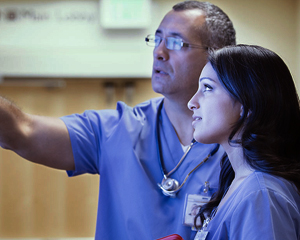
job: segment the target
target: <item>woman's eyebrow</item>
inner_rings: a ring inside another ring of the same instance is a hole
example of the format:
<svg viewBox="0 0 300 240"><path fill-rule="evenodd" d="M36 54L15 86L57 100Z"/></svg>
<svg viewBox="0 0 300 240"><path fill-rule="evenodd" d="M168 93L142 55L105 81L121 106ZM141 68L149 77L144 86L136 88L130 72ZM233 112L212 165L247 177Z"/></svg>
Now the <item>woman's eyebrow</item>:
<svg viewBox="0 0 300 240"><path fill-rule="evenodd" d="M201 81L206 79L214 82L216 81L211 78L207 77L203 77L199 79L199 82L201 82Z"/></svg>

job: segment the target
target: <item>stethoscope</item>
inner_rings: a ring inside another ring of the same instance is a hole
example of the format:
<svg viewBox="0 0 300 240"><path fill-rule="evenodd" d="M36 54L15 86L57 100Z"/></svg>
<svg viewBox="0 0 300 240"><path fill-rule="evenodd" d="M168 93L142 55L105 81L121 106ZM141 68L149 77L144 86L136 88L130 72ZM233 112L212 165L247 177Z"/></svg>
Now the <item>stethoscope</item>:
<svg viewBox="0 0 300 240"><path fill-rule="evenodd" d="M170 178L170 177L180 166L192 148L197 142L193 139L191 143L178 163L170 172L166 172L164 165L162 153L160 136L159 129L159 122L161 114L162 107L163 105L163 101L162 101L159 106L158 111L156 122L156 134L157 140L158 158L160 167L163 177L161 184L158 183L159 188L160 188L165 196L174 197L172 198L176 197L176 193L182 188L191 174L203 164L212 156L217 152L219 148L219 144L216 144L209 154L196 166L188 173L181 185L176 179Z"/></svg>

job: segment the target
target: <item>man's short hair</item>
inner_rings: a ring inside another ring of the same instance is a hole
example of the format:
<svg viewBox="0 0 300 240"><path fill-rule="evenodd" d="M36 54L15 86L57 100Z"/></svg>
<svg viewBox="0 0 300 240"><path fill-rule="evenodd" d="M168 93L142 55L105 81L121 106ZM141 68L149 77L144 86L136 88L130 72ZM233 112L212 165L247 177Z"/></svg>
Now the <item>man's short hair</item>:
<svg viewBox="0 0 300 240"><path fill-rule="evenodd" d="M218 7L208 2L188 1L184 1L173 6L173 11L181 11L195 9L200 9L204 13L205 17L205 23L198 29L203 46L216 49L221 48L225 46L232 45L236 45L236 33L233 24L227 15Z"/></svg>

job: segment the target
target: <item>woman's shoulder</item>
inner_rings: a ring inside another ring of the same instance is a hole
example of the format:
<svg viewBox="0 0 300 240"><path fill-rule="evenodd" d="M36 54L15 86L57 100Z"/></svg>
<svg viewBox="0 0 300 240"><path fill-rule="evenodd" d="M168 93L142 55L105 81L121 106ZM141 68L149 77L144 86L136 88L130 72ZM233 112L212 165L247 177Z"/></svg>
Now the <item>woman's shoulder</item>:
<svg viewBox="0 0 300 240"><path fill-rule="evenodd" d="M297 191L297 189L294 184L283 178L278 176L276 176L266 173L255 171L245 179L244 183L241 186L241 188L236 197L239 199L250 200L256 198L272 201L276 200L279 203L283 203L288 202L296 208L300 213L300 196Z"/></svg>
<svg viewBox="0 0 300 240"><path fill-rule="evenodd" d="M300 197L295 187L288 181L279 177L264 173L255 171L246 178L232 199L228 202L227 207L223 212L223 216L226 218L221 226L222 229L226 228L231 240L232 239L299 239L300 209Z"/></svg>

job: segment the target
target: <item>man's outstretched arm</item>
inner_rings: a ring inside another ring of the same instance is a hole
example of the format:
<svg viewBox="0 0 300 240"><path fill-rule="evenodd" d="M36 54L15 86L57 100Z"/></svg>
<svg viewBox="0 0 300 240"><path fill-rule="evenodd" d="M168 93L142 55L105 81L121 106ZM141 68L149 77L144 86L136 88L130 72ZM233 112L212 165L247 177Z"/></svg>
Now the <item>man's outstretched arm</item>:
<svg viewBox="0 0 300 240"><path fill-rule="evenodd" d="M0 143L1 147L11 150L17 153L17 154L30 161L59 169L70 170L74 170L75 166L74 161L70 139L67 128L61 119L57 118L39 116L27 114L23 112L15 105L9 101L1 97L0 98Z"/></svg>

